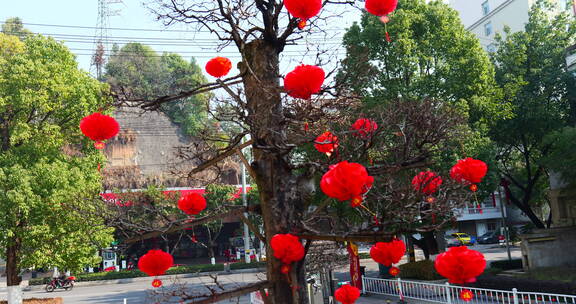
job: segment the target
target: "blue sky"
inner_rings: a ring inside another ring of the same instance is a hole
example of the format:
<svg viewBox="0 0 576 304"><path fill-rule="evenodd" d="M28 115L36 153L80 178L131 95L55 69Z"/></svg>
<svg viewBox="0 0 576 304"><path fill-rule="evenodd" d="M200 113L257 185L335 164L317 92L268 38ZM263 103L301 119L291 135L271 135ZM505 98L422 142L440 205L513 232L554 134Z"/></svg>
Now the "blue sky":
<svg viewBox="0 0 576 304"><path fill-rule="evenodd" d="M22 0L18 1L0 0L0 22L10 17L19 17L25 22L25 27L34 32L52 36L59 40L64 40L66 45L77 55L80 68L90 70L90 57L93 52L96 29L98 13L98 0ZM179 53L188 59L192 56L196 57L198 63L203 66L210 58L219 55L229 57L233 62L237 62L239 58L235 48L227 48L218 53L215 48L217 41L209 34L205 32L197 32L182 25L171 26L168 30L161 23L156 21L151 12L143 5L142 0L124 0L123 3L109 5L112 10L118 10L119 15L109 17L109 28L138 29L149 29L157 31L133 31L114 29L108 29L108 36L114 41L121 45L130 41L148 42L159 53L166 51ZM287 72L299 63L315 63L315 58L311 55L318 45L333 50L330 56L324 56L332 61L328 65L335 66L338 60L343 58L344 52L339 46L344 30L360 17L360 11L347 8L347 13L338 12L339 17L332 18L332 23L326 25L321 28L328 28L328 37L315 35L307 37L306 41L301 41L300 45L287 47L281 64L282 73ZM68 27L59 27L53 25L63 25ZM78 26L90 28L74 28Z"/></svg>

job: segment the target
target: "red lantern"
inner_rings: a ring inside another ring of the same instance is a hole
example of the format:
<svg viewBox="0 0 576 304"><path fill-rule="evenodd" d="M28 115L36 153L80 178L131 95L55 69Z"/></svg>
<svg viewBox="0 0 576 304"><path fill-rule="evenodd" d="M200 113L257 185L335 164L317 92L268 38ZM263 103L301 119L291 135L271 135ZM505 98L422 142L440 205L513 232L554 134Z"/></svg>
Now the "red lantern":
<svg viewBox="0 0 576 304"><path fill-rule="evenodd" d="M472 300L474 296L473 292L467 289L463 289L460 293L459 297L463 300L463 301L468 302Z"/></svg>
<svg viewBox="0 0 576 304"><path fill-rule="evenodd" d="M334 135L330 132L326 131L315 139L315 143L314 146L319 152L329 154L333 153L338 146L338 137Z"/></svg>
<svg viewBox="0 0 576 304"><path fill-rule="evenodd" d="M91 140L95 141L94 146L98 149L103 149L105 145L102 141L109 139L117 135L120 128L118 122L112 117L98 113L94 113L83 118L80 122L80 128L83 134L91 139Z"/></svg>
<svg viewBox="0 0 576 304"><path fill-rule="evenodd" d="M360 118L352 125L352 129L355 131L352 135L363 138L366 138L370 136L376 131L378 127L377 123L372 120L364 118Z"/></svg>
<svg viewBox="0 0 576 304"><path fill-rule="evenodd" d="M370 255L373 260L380 264L390 267L391 265L399 262L406 251L406 247L404 241L397 239L395 239L390 242L377 242L370 250Z"/></svg>
<svg viewBox="0 0 576 304"><path fill-rule="evenodd" d="M389 270L389 274L395 277L395 276L399 275L400 271L401 270L397 267L391 267Z"/></svg>
<svg viewBox="0 0 576 304"><path fill-rule="evenodd" d="M305 99L310 99L312 94L320 92L325 76L324 70L318 66L308 65L300 65L286 75L284 81L284 88L290 97Z"/></svg>
<svg viewBox="0 0 576 304"><path fill-rule="evenodd" d="M158 279L154 279L152 282L152 286L155 288L158 288L162 286L162 281Z"/></svg>
<svg viewBox="0 0 576 304"><path fill-rule="evenodd" d="M350 163L346 161L343 161L335 165L330 166L330 170L323 175L320 184L321 190L328 196L343 201L354 199L360 197L369 190L373 183L374 179L373 177L368 175L366 168L360 164L356 163Z"/></svg>
<svg viewBox="0 0 576 304"><path fill-rule="evenodd" d="M336 301L340 302L343 304L353 304L360 296L360 290L356 287L346 284L337 289L334 294Z"/></svg>
<svg viewBox="0 0 576 304"><path fill-rule="evenodd" d="M283 274L287 274L289 273L291 269L290 265L284 264L283 264L280 269L281 273Z"/></svg>
<svg viewBox="0 0 576 304"><path fill-rule="evenodd" d="M398 0L366 0L365 5L365 9L370 13L378 17L387 15L395 10L397 6Z"/></svg>
<svg viewBox="0 0 576 304"><path fill-rule="evenodd" d="M172 255L161 250L151 250L141 257L138 262L138 266L139 270L145 273L150 276L154 276L163 275L173 264L173 259Z"/></svg>
<svg viewBox="0 0 576 304"><path fill-rule="evenodd" d="M178 204L178 208L188 215L195 215L199 213L205 209L207 204L205 198L201 195L197 193L191 193L179 199Z"/></svg>
<svg viewBox="0 0 576 304"><path fill-rule="evenodd" d="M488 169L488 168L485 162L471 158L467 158L460 160L451 168L450 173L451 178L455 181L459 183L474 184L480 183L486 174Z"/></svg>
<svg viewBox="0 0 576 304"><path fill-rule="evenodd" d="M273 236L270 242L272 249L273 249L274 257L280 260L285 264L289 264L293 262L301 260L304 256L304 248L301 243L298 237L291 234L277 234Z"/></svg>
<svg viewBox="0 0 576 304"><path fill-rule="evenodd" d="M438 273L448 279L450 283L457 284L472 283L476 281L476 277L482 273L487 265L483 254L477 251L468 249L465 245L458 247L452 247L447 251L437 256L435 262L435 267Z"/></svg>
<svg viewBox="0 0 576 304"><path fill-rule="evenodd" d="M295 17L300 19L298 26L301 30L305 25L307 20L317 15L322 7L322 0L284 0L284 5L290 14Z"/></svg>
<svg viewBox="0 0 576 304"><path fill-rule="evenodd" d="M428 171L424 171L419 173L413 178L412 183L414 190L422 193L428 195L435 193L438 189L438 188L443 182L441 177L434 172Z"/></svg>
<svg viewBox="0 0 576 304"><path fill-rule="evenodd" d="M208 61L205 67L206 71L212 76L218 78L225 76L228 74L232 67L232 65L231 61L227 58L223 57L215 57Z"/></svg>

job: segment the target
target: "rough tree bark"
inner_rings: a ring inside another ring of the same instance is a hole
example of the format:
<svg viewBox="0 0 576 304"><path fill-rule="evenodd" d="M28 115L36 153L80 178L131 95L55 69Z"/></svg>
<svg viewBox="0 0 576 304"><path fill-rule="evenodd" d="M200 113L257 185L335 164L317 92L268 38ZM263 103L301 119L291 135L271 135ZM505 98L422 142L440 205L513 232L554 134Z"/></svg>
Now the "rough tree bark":
<svg viewBox="0 0 576 304"><path fill-rule="evenodd" d="M281 95L279 89L279 49L272 42L263 40L255 40L246 44L242 52L244 60L241 66L242 75L248 111L248 119L251 126L251 136L253 140L253 151L254 159L252 165L256 178L256 183L259 189L261 208L267 242L267 252L272 252L269 241L275 234L294 232L298 232L301 228L296 226L297 220L302 217L303 205L296 186L297 179L290 167L286 148L286 128L284 119ZM271 256L267 261L267 278L272 287L271 296L275 304L287 304L308 303L304 288L305 284L304 261L293 265L288 277L280 272L281 262Z"/></svg>

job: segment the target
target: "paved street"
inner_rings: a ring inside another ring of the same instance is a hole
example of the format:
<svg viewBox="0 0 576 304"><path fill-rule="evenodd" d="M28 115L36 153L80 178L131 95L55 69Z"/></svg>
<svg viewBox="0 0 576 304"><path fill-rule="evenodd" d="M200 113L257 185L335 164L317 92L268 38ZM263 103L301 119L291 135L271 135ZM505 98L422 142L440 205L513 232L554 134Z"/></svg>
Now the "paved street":
<svg viewBox="0 0 576 304"><path fill-rule="evenodd" d="M128 304L135 303L154 303L160 299L153 299L151 292L155 290L150 286L152 278L143 279L139 278L130 283L90 286L77 286L71 291L65 291L61 290L51 293L35 290L25 292L25 297L28 298L37 297L37 298L58 296L63 298L65 304L77 304L122 303L125 298ZM206 276L191 278L182 278L168 277L163 279L164 286L185 286L197 292L206 292L205 285L211 283L211 278ZM239 273L235 274L225 275L219 277L219 281L231 289L238 284L244 284L254 282L264 277L264 274L250 273ZM488 261L502 260L507 258L506 249L495 245L476 245L471 248L483 252ZM369 259L361 260L361 265L366 266L367 276L375 276L378 272L378 267L376 263ZM336 277L340 280L345 281L349 280L349 275L346 266L336 273ZM236 299L232 301L225 301L220 303L237 303L246 304L250 302L248 296L243 296L240 300ZM370 297L368 298L362 298L362 301L357 303L377 303L383 301L377 297ZM511 249L513 258L520 258L520 250L517 246ZM0 298L4 300L6 296L5 292L0 292ZM417 251L418 260L423 258L420 251ZM178 303L176 300L169 303ZM165 292L169 288L163 288ZM162 289L158 289L155 291L162 291Z"/></svg>

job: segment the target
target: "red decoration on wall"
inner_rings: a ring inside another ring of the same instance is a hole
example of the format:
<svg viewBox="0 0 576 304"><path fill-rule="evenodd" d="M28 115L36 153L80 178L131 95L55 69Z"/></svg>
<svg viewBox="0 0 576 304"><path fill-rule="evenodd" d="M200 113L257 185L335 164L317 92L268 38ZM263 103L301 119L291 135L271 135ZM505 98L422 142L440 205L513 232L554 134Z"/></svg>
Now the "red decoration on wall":
<svg viewBox="0 0 576 304"><path fill-rule="evenodd" d="M294 262L301 260L304 256L304 248L300 242L299 238L291 234L275 234L272 239L270 243L274 253L274 257L282 261L283 263L288 265Z"/></svg>
<svg viewBox="0 0 576 304"><path fill-rule="evenodd" d="M389 269L389 274L395 277L395 276L399 275L400 271L401 270L397 267L394 266Z"/></svg>
<svg viewBox="0 0 576 304"><path fill-rule="evenodd" d="M158 279L154 279L152 282L152 286L155 288L158 288L162 286L162 281Z"/></svg>
<svg viewBox="0 0 576 304"><path fill-rule="evenodd" d="M284 0L284 5L290 14L295 17L300 19L298 26L301 30L306 24L306 20L307 20L317 15L322 7L322 0Z"/></svg>
<svg viewBox="0 0 576 304"><path fill-rule="evenodd" d="M370 13L378 17L387 15L395 10L397 6L398 0L366 0L365 5L365 9Z"/></svg>
<svg viewBox="0 0 576 304"><path fill-rule="evenodd" d="M450 173L451 178L455 181L459 183L470 184L470 185L480 183L485 176L487 172L488 168L485 162L471 158L467 158L460 160L451 168Z"/></svg>
<svg viewBox="0 0 576 304"><path fill-rule="evenodd" d="M139 270L145 273L150 276L154 276L163 275L173 264L173 259L172 255L161 250L151 250L141 257L138 262L138 266Z"/></svg>
<svg viewBox="0 0 576 304"><path fill-rule="evenodd" d="M463 289L460 293L459 297L463 300L463 301L468 302L472 300L474 296L474 293L471 291L467 289Z"/></svg>
<svg viewBox="0 0 576 304"><path fill-rule="evenodd" d="M414 190L422 193L428 195L430 195L436 192L443 181L439 175L434 172L430 171L422 171L413 178L412 183Z"/></svg>
<svg viewBox="0 0 576 304"><path fill-rule="evenodd" d="M347 246L347 250L349 255L350 271L350 285L358 288L362 288L362 276L360 268L360 259L358 253L358 246L352 242L348 242Z"/></svg>
<svg viewBox="0 0 576 304"><path fill-rule="evenodd" d="M207 204L205 198L201 195L197 193L191 193L187 195L180 198L178 202L178 208L188 215L195 215L199 213L205 209Z"/></svg>
<svg viewBox="0 0 576 304"><path fill-rule="evenodd" d="M356 163L350 163L346 161L339 162L341 163L330 166L330 170L323 175L320 184L321 190L328 196L343 201L354 199L361 198L363 194L369 190L373 183L374 179L373 177L368 175L366 168L360 164Z"/></svg>
<svg viewBox="0 0 576 304"><path fill-rule="evenodd" d="M360 118L353 124L352 124L351 128L355 131L353 135L358 137L365 138L372 136L373 133L377 130L378 126L376 122L372 120L364 118Z"/></svg>
<svg viewBox="0 0 576 304"><path fill-rule="evenodd" d="M388 267L400 261L406 250L405 243L401 240L395 239L390 242L377 242L370 250L370 255L373 260Z"/></svg>
<svg viewBox="0 0 576 304"><path fill-rule="evenodd" d="M336 300L337 301L343 304L351 304L355 303L358 298L360 297L360 290L357 288L353 286L347 284L342 286L338 289L336 290L334 295Z"/></svg>
<svg viewBox="0 0 576 304"><path fill-rule="evenodd" d="M468 249L465 245L458 247L452 247L447 251L437 256L435 262L435 267L438 273L448 279L450 283L457 284L472 283L476 281L476 277L482 273L487 265L483 254L477 251Z"/></svg>
<svg viewBox="0 0 576 304"><path fill-rule="evenodd" d="M311 65L300 65L285 76L284 83L284 88L288 95L295 98L310 99L312 95L320 92L323 83L325 78L325 73L323 69L317 66Z"/></svg>
<svg viewBox="0 0 576 304"><path fill-rule="evenodd" d="M99 149L103 149L105 145L102 141L107 140L117 135L120 128L118 123L113 117L101 114L102 113L94 113L83 118L80 122L80 128L83 134L95 142L94 144L95 148Z"/></svg>
<svg viewBox="0 0 576 304"><path fill-rule="evenodd" d="M339 144L338 141L338 137L334 135L330 132L326 131L315 139L314 148L315 146L316 150L322 153L329 155L334 152L337 148Z"/></svg>
<svg viewBox="0 0 576 304"><path fill-rule="evenodd" d="M231 69L232 65L231 61L227 58L223 57L215 57L208 61L205 67L207 73L214 77L219 78L227 75Z"/></svg>

